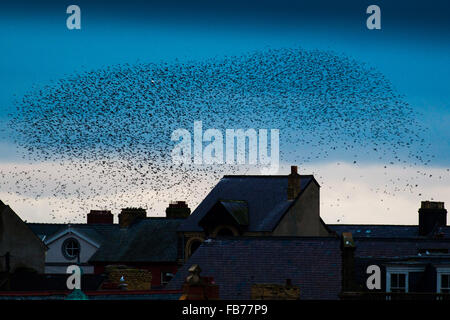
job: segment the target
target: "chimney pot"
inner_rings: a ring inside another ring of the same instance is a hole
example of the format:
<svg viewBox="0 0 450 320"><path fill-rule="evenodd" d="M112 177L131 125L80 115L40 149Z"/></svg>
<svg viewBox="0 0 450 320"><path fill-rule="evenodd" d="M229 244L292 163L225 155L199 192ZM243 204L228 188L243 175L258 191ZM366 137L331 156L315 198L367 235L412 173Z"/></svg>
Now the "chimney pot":
<svg viewBox="0 0 450 320"><path fill-rule="evenodd" d="M426 236L435 231L440 227L446 226L447 222L447 211L444 206L444 202L422 201L421 203L421 207L418 212L419 212L419 235Z"/></svg>
<svg viewBox="0 0 450 320"><path fill-rule="evenodd" d="M124 208L119 215L119 224L121 228L125 228L128 227L134 223L135 221L146 218L146 210L142 208Z"/></svg>
<svg viewBox="0 0 450 320"><path fill-rule="evenodd" d="M293 200L297 197L300 192L300 176L298 173L298 167L296 166L291 166L291 173L288 177L287 200Z"/></svg>
<svg viewBox="0 0 450 320"><path fill-rule="evenodd" d="M444 202L440 202L426 201L422 201L421 204L421 209L445 209L444 206Z"/></svg>
<svg viewBox="0 0 450 320"><path fill-rule="evenodd" d="M298 167L296 166L291 166L291 174L298 174Z"/></svg>
<svg viewBox="0 0 450 320"><path fill-rule="evenodd" d="M168 208L166 208L166 218L173 219L184 219L190 216L191 211L186 202L184 201L175 201L170 203Z"/></svg>
<svg viewBox="0 0 450 320"><path fill-rule="evenodd" d="M88 213L87 218L87 224L113 224L113 214L108 210L92 210Z"/></svg>

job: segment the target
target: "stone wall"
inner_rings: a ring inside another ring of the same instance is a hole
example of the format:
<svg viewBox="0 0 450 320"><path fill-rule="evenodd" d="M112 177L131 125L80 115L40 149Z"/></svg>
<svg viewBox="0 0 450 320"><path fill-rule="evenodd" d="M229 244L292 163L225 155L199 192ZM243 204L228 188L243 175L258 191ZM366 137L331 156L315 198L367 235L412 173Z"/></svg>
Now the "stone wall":
<svg viewBox="0 0 450 320"><path fill-rule="evenodd" d="M295 286L290 285L268 284L253 284L251 288L251 299L254 300L296 300L300 299L300 288Z"/></svg>
<svg viewBox="0 0 450 320"><path fill-rule="evenodd" d="M120 289L118 288L129 290L151 290L152 275L150 271L148 270L132 268L124 266L107 266L105 269L108 278L104 284L102 285L102 289ZM123 276L124 281L120 281Z"/></svg>

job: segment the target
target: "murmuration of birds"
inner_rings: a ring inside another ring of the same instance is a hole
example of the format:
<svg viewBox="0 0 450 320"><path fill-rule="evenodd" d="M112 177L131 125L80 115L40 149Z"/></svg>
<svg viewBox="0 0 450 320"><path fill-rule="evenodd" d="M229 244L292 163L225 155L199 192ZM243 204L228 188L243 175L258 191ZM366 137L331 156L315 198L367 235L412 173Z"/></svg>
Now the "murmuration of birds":
<svg viewBox="0 0 450 320"><path fill-rule="evenodd" d="M246 165L200 165L174 164L170 158L174 143L170 138L173 131L180 128L191 128L195 121L202 121L205 127L223 130L231 128L274 128L280 131L280 161L285 163L308 164L338 160L349 162L356 166L361 162L383 163L386 169L394 165L408 166L429 164L434 155L427 154L427 143L422 134L425 130L413 109L395 89L386 77L374 68L341 54L316 50L310 51L298 48L257 51L239 56L222 57L188 62L120 64L70 75L45 85L35 86L16 102L17 111L10 121L16 143L28 163L47 163L38 169L16 170L14 176L17 183L0 186L15 195L34 198L64 199L77 205L80 218L91 208L93 201L114 211L129 206L140 206L152 208L152 203L166 197L187 200L192 207L205 196L224 174L245 174L257 168ZM388 181L392 186L388 192L400 192L397 187L403 182L403 188L415 193L414 176L408 181ZM70 215L69 208L59 204L51 213L54 219Z"/></svg>

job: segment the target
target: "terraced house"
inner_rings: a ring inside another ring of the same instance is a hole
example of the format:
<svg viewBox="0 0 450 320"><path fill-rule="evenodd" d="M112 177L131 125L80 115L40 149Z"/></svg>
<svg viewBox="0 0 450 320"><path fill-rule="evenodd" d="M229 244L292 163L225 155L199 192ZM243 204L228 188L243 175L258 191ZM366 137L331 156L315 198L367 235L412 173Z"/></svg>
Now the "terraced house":
<svg viewBox="0 0 450 320"><path fill-rule="evenodd" d="M96 291L104 297L125 298L118 291L128 289L128 297L140 290L134 297L146 299L164 298L280 299L450 299L450 228L447 224L447 210L442 202L423 201L417 214L418 225L361 225L325 224L320 215L320 186L312 175L298 175L297 167L292 166L289 175L267 176L224 176L192 213L184 201L170 203L164 218L149 217L144 209L134 208L122 209L115 224L112 212L92 210L87 216L87 224L61 224L25 223L5 205L1 206L2 278L8 279L8 284L3 280L0 297L9 297L8 292L18 290L26 277L28 287L31 281L22 273L16 273L18 262L30 266L46 278L34 285L33 290L49 288L65 290L66 266L74 263L83 267L82 287L91 291L91 297L97 296ZM378 269L378 285L374 288L367 287L368 271ZM21 254L27 243L38 251L34 256ZM19 230L24 237L14 238L12 230ZM155 295L151 293L154 289L163 290ZM213 295L209 297L204 292L209 292ZM5 250L11 254L6 258Z"/></svg>
<svg viewBox="0 0 450 320"><path fill-rule="evenodd" d="M62 224L30 223L26 224L42 242L46 246L45 265L44 274L65 277L67 266L74 264L81 265L84 275L92 275L91 278L105 276L107 266L115 266L147 270L152 274L152 280L147 289L164 287L176 272L179 266L178 255L178 242L176 230L185 217L189 216L190 210L184 202L177 202L169 205L166 211L166 218L148 217L145 209L131 208L123 209L118 216L119 223L113 223L113 215L110 211L92 210L87 216L87 224ZM97 279L97 283L102 281Z"/></svg>

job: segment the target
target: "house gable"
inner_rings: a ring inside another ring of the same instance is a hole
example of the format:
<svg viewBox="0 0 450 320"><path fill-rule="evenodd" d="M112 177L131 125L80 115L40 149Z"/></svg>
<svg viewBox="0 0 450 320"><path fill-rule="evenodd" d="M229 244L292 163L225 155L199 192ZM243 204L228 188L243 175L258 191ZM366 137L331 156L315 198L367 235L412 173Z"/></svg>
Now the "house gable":
<svg viewBox="0 0 450 320"><path fill-rule="evenodd" d="M235 229L237 233L243 233L248 227L249 220L248 213L248 206L246 201L232 200L219 200L200 221L199 225L204 229L207 234L212 234L213 236L222 229L226 229L232 233Z"/></svg>
<svg viewBox="0 0 450 320"><path fill-rule="evenodd" d="M84 241L97 248L99 248L100 244L92 239L88 236L83 233L83 232L69 226L65 229L59 232L44 240L45 244L49 246L54 242L62 238L66 238L70 236L77 238Z"/></svg>
<svg viewBox="0 0 450 320"><path fill-rule="evenodd" d="M39 273L43 273L44 269L45 253L46 247L43 243L10 207L0 202L0 256L4 256L0 259L0 271L6 271L8 267L6 264L6 258L3 258L8 253L10 257L9 261L9 271L13 272L21 268L33 269Z"/></svg>
<svg viewBox="0 0 450 320"><path fill-rule="evenodd" d="M68 227L49 237L45 242L48 248L46 256L46 263L45 272L53 274L66 273L67 266L79 263L82 265L84 273L93 273L93 266L88 263L89 259L93 256L100 246L98 242L94 240L81 231L68 226ZM77 257L72 257L66 253L67 241L74 241L79 246L79 262Z"/></svg>
<svg viewBox="0 0 450 320"><path fill-rule="evenodd" d="M180 232L202 232L204 231L199 224L200 220L207 214L216 203L222 199L245 200L248 205L248 219L249 223L247 232L252 233L272 232L273 228L278 224L281 218L292 205L295 200L288 200L288 176L224 176L187 219L183 222L178 230ZM302 175L300 178L300 190L302 190L312 181L317 184L313 176L309 175Z"/></svg>
<svg viewBox="0 0 450 320"><path fill-rule="evenodd" d="M315 180L311 180L305 188L303 188L301 192L273 230L273 236L328 236L333 235L323 222L320 217L320 195L319 197L320 187Z"/></svg>
<svg viewBox="0 0 450 320"><path fill-rule="evenodd" d="M63 249L64 243L67 239L74 239L79 242L80 248L80 262L83 263L87 262L90 258L98 249L98 247L94 245L89 241L85 241L85 237L79 237L76 233L72 232L68 232L47 244L48 248L46 260L46 264L57 263L65 263L70 264L77 263L77 259L70 259L66 257L63 252L64 248Z"/></svg>

